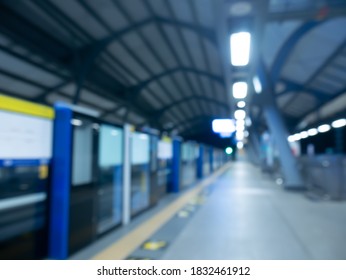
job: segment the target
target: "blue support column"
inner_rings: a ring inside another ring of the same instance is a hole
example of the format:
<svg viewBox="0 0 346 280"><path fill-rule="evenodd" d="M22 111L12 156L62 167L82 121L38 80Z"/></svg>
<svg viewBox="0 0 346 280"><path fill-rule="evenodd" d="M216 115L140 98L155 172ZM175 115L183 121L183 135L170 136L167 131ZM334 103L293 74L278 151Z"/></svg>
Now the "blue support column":
<svg viewBox="0 0 346 280"><path fill-rule="evenodd" d="M203 168L204 152L204 147L203 145L199 145L199 154L197 160L197 178L199 179L203 178Z"/></svg>
<svg viewBox="0 0 346 280"><path fill-rule="evenodd" d="M214 160L213 153L213 149L211 146L209 149L209 158L210 168L210 172L211 174L214 170L213 165Z"/></svg>
<svg viewBox="0 0 346 280"><path fill-rule="evenodd" d="M174 139L173 142L173 150L172 169L172 184L170 190L169 188L169 192L171 192L178 193L180 189L180 177L181 171L180 173L181 153L181 141L178 139Z"/></svg>
<svg viewBox="0 0 346 280"><path fill-rule="evenodd" d="M279 158L285 181L284 188L294 190L305 189L304 182L297 165L296 159L292 153L287 139L288 135L288 132L281 114L276 102L275 97L274 83L276 82L276 78L271 78L266 71L263 62L259 64L259 72L263 89L260 100L266 121L272 137L279 153Z"/></svg>
<svg viewBox="0 0 346 280"><path fill-rule="evenodd" d="M288 133L281 115L275 103L273 102L267 102L264 107L264 114L272 136L274 141L277 146L279 153L279 157L284 177L285 177L285 188L293 190L298 189L303 189L305 188L303 180L301 175L297 167L297 163L295 158L290 149L287 138L288 137Z"/></svg>
<svg viewBox="0 0 346 280"><path fill-rule="evenodd" d="M254 164L260 165L261 163L261 155L259 139L257 132L253 128L250 132L249 142L249 146L251 146L252 154L253 158L252 160Z"/></svg>
<svg viewBox="0 0 346 280"><path fill-rule="evenodd" d="M48 257L52 259L64 259L68 258L69 212L70 186L71 158L71 150L72 130L71 126L72 112L69 108L61 104L57 104L55 107L55 119L54 124L53 147L52 170L52 175L50 201L50 217L48 247Z"/></svg>

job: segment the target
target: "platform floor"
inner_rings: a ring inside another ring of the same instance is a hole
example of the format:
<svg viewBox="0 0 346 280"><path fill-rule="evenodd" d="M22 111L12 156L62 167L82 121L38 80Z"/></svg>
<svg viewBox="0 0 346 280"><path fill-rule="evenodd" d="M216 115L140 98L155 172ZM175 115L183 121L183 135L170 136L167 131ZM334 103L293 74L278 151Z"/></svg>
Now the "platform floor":
<svg viewBox="0 0 346 280"><path fill-rule="evenodd" d="M225 168L199 184L196 189L208 191L203 203L197 207L186 204L191 195L196 195L196 191L192 190L167 200L167 205L161 205L156 209L151 210L127 228L123 228L105 238L114 241L113 244L106 245L105 241L101 240L91 246L92 250L86 249L89 255L77 254L76 258L86 258L90 257L98 259L115 258L120 257L119 252L134 244L139 244L147 240L168 240L168 246L155 252L146 253L137 245L127 256L131 256L156 259L277 259L346 259L346 202L336 202L320 200L312 200L305 196L303 192L296 192L286 191L266 175L262 174L260 170L248 162L236 162L230 164ZM186 219L178 219L183 204L186 209L195 208ZM145 236L147 229L151 229L155 227L150 236ZM124 236L119 236L119 232L123 232ZM102 244L101 252L98 243Z"/></svg>
<svg viewBox="0 0 346 280"><path fill-rule="evenodd" d="M205 204L198 212L169 248L163 256L164 259L299 259L346 259L346 202L316 201L309 200L302 192L291 192L285 191L251 164L244 162L239 162L234 164L216 182L217 186Z"/></svg>

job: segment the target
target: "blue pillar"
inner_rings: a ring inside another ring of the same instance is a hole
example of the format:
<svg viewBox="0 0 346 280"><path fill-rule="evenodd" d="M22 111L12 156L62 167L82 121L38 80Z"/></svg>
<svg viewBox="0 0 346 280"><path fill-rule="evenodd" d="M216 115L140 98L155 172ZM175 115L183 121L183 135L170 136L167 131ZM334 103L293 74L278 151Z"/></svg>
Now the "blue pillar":
<svg viewBox="0 0 346 280"><path fill-rule="evenodd" d="M210 168L210 172L211 174L214 170L213 165L214 160L213 153L213 149L211 146L209 149L209 158Z"/></svg>
<svg viewBox="0 0 346 280"><path fill-rule="evenodd" d="M305 189L304 183L301 175L298 169L296 160L292 153L287 139L288 135L285 125L279 110L274 102L267 102L264 107L264 114L269 128L279 152L279 157L285 181L284 185L286 189L292 189L290 190L299 189Z"/></svg>
<svg viewBox="0 0 346 280"><path fill-rule="evenodd" d="M172 184L170 190L169 188L169 192L171 192L178 193L180 189L180 172L181 152L181 141L178 139L173 139L173 150L172 169Z"/></svg>
<svg viewBox="0 0 346 280"><path fill-rule="evenodd" d="M71 166L71 150L72 130L71 126L72 112L69 108L61 104L57 104L55 107L55 119L54 124L53 147L52 170L52 175L50 201L50 217L48 247L48 257L52 259L64 259L68 258L69 214L70 178Z"/></svg>
<svg viewBox="0 0 346 280"><path fill-rule="evenodd" d="M197 159L197 178L199 179L203 178L203 163L204 153L204 149L203 145L199 145L199 155Z"/></svg>

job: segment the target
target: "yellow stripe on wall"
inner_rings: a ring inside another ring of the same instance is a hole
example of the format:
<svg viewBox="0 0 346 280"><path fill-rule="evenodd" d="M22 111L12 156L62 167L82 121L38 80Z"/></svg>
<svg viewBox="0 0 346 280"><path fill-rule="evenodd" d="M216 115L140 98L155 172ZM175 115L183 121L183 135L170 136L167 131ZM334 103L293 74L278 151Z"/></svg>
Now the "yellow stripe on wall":
<svg viewBox="0 0 346 280"><path fill-rule="evenodd" d="M40 117L52 119L54 118L54 110L51 108L47 106L37 104L27 101L11 97L10 97L0 94L0 110L4 110L9 111L21 113L30 115Z"/></svg>

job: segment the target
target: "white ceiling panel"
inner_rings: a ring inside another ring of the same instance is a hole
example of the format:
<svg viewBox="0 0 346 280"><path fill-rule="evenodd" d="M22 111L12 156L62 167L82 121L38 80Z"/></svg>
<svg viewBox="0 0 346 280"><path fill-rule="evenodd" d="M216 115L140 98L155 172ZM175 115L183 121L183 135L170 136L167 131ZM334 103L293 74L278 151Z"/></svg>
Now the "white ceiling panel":
<svg viewBox="0 0 346 280"><path fill-rule="evenodd" d="M182 72L178 72L173 74L179 84L180 87L183 91L184 96L191 96L193 93L190 89L186 82L186 78L185 80L184 75Z"/></svg>
<svg viewBox="0 0 346 280"><path fill-rule="evenodd" d="M127 112L127 108L123 107L120 107L122 108L118 108L120 109L116 111L116 115L123 117Z"/></svg>
<svg viewBox="0 0 346 280"><path fill-rule="evenodd" d="M61 79L56 76L49 73L31 64L27 63L22 60L15 57L9 55L1 51L0 52L0 59L1 63L0 68L4 69L7 71L23 77L43 85L46 86L53 86L61 82Z"/></svg>
<svg viewBox="0 0 346 280"><path fill-rule="evenodd" d="M346 22L346 18L339 18L327 21L306 34L295 47L288 60L282 72L283 77L299 83L304 83L322 66L326 59L328 59L337 48L346 38Z"/></svg>
<svg viewBox="0 0 346 280"><path fill-rule="evenodd" d="M103 38L108 35L107 31L95 18L77 2L79 1L67 1L55 0L51 0L57 7L73 21L75 21L85 32L89 34L94 38L99 39Z"/></svg>
<svg viewBox="0 0 346 280"><path fill-rule="evenodd" d="M97 105L97 106L107 110L114 108L116 105L117 104L113 102L89 91L88 90L84 90L81 92L80 99L82 101L84 101L93 104Z"/></svg>
<svg viewBox="0 0 346 280"><path fill-rule="evenodd" d="M42 91L42 89L38 87L22 82L7 76L0 75L0 89L6 91L16 93L24 97L31 98L37 97Z"/></svg>
<svg viewBox="0 0 346 280"><path fill-rule="evenodd" d="M219 53L215 46L210 42L208 40L204 40L204 44L207 52L208 58L209 56L208 62L209 60L211 70L214 74L222 76L223 74L223 72L221 66Z"/></svg>
<svg viewBox="0 0 346 280"><path fill-rule="evenodd" d="M167 93L155 80L148 85L148 89L149 89L155 94L156 98L158 98L162 104L167 105L172 101L167 97Z"/></svg>
<svg viewBox="0 0 346 280"><path fill-rule="evenodd" d="M175 49L180 61L183 66L191 67L191 65L189 63L188 58L181 41L179 36L175 28L169 25L165 24L163 26L164 30L168 36L170 41L170 43L174 49Z"/></svg>
<svg viewBox="0 0 346 280"><path fill-rule="evenodd" d="M171 76L166 76L162 78L161 79L161 83L169 89L172 94L173 98L174 101L178 100L182 98L180 91L177 88L173 82L173 79L172 81Z"/></svg>
<svg viewBox="0 0 346 280"><path fill-rule="evenodd" d="M317 79L316 78L312 84L312 85L321 83L326 85L329 87L331 92L337 92L345 87L345 83L346 81L342 81L334 79L332 79L321 74Z"/></svg>
<svg viewBox="0 0 346 280"><path fill-rule="evenodd" d="M105 121L112 123L117 123L115 124L122 123L124 122L121 119L121 118L114 116L114 114L111 114L107 115L105 118L104 116Z"/></svg>
<svg viewBox="0 0 346 280"><path fill-rule="evenodd" d="M289 37L302 23L301 21L285 21L281 22L270 22L265 25L264 35L262 41L262 51L263 59L267 67L270 69L278 53L282 46Z"/></svg>
<svg viewBox="0 0 346 280"><path fill-rule="evenodd" d="M84 107L88 109L90 109L96 113L94 114L101 115L102 111L99 107L95 107L89 104L83 103L85 102L80 102L78 105L82 107Z"/></svg>
<svg viewBox="0 0 346 280"><path fill-rule="evenodd" d="M202 88L203 87L207 97L213 98L214 96L214 95L210 81L211 80L204 76L201 76L200 79L202 84Z"/></svg>
<svg viewBox="0 0 346 280"><path fill-rule="evenodd" d="M148 48L141 38L135 33L130 33L123 37L124 41L127 45L137 56L139 60L143 62L146 67L150 69L153 73L157 74L163 71L163 69L159 62L154 56L153 54Z"/></svg>
<svg viewBox="0 0 346 280"><path fill-rule="evenodd" d="M286 93L281 95L276 98L276 101L279 107L279 108L283 108L287 103L293 96L294 95L298 93L290 92L288 93Z"/></svg>
<svg viewBox="0 0 346 280"><path fill-rule="evenodd" d="M35 1L21 1L20 5L18 5L18 1L8 1L9 4L21 15L26 18L36 26L43 30L47 32L51 35L59 40L63 41L67 45L77 47L81 46L81 42L72 37L65 28L61 25L35 4Z"/></svg>
<svg viewBox="0 0 346 280"><path fill-rule="evenodd" d="M73 103L71 102L73 101L69 98L65 96L58 94L55 93L51 94L46 98L47 102L53 105L56 102L63 102L69 104Z"/></svg>
<svg viewBox="0 0 346 280"><path fill-rule="evenodd" d="M158 28L153 24L149 24L151 25L147 25L141 29L146 37L147 38L149 39L154 49L154 50L164 62L168 68L174 68L178 66L177 62L174 58L172 54L172 53L160 34Z"/></svg>
<svg viewBox="0 0 346 280"><path fill-rule="evenodd" d="M187 22L192 22L192 14L189 3L188 2L190 1L182 0L169 0L173 9L175 15L179 20Z"/></svg>
<svg viewBox="0 0 346 280"><path fill-rule="evenodd" d="M205 27L210 28L214 28L215 24L215 17L214 19L215 11L214 7L215 8L212 4L213 4L214 0L193 0L194 6L197 11L198 21L198 23Z"/></svg>
<svg viewBox="0 0 346 280"><path fill-rule="evenodd" d="M132 56L127 51L119 42L113 42L109 47L109 49L113 55L117 57L118 60L133 73L137 77L141 80L149 79L150 75L133 57L132 59ZM124 70L123 71L126 73Z"/></svg>
<svg viewBox="0 0 346 280"><path fill-rule="evenodd" d="M149 0L149 2L151 5L152 9L153 9L155 14L162 17L167 18L171 17L170 16L169 12L165 3L165 1L155 0Z"/></svg>
<svg viewBox="0 0 346 280"><path fill-rule="evenodd" d="M97 64L102 66L105 67L117 77L120 82L128 83L128 82L133 85L133 84L137 84L139 81L131 75L126 72L123 67L112 58L111 58L109 54L102 53L104 54L101 54L98 60ZM108 66L105 66L105 61L107 61ZM109 65L110 63L111 67Z"/></svg>
<svg viewBox="0 0 346 280"><path fill-rule="evenodd" d="M121 2L122 5L130 15L134 21L141 21L147 19L150 15L147 9L144 4L144 1L142 0L115 0Z"/></svg>
<svg viewBox="0 0 346 280"><path fill-rule="evenodd" d="M346 109L346 92L340 96L329 102L325 105L319 110L319 114L321 118L326 118L333 115L333 114L337 113Z"/></svg>
<svg viewBox="0 0 346 280"><path fill-rule="evenodd" d="M221 84L214 81L213 80L215 91L216 89L216 93L213 95L218 97L216 98L221 101L227 101L228 103L229 97L227 96L227 92L225 92L225 89Z"/></svg>
<svg viewBox="0 0 346 280"><path fill-rule="evenodd" d="M125 86L128 86L134 83L135 83L135 79L131 79L131 83L130 84L130 79L128 79L128 77L122 74L120 75L118 74L119 72L115 70L114 69L112 64L111 68L108 64L104 63L100 64L99 62L98 66L104 71L115 79L121 83Z"/></svg>
<svg viewBox="0 0 346 280"><path fill-rule="evenodd" d="M192 100L189 104L189 107L192 108L191 112L195 114L198 113L200 111L200 107L198 105L196 101L196 99Z"/></svg>
<svg viewBox="0 0 346 280"><path fill-rule="evenodd" d="M191 73L187 73L187 75L192 85L194 92L194 94L201 95L203 95L203 92L200 92L200 88L199 85L196 75Z"/></svg>
<svg viewBox="0 0 346 280"><path fill-rule="evenodd" d="M183 36L187 45L188 49L189 47L189 52L191 56L195 66L199 69L203 70L207 70L206 67L205 61L201 47L202 47L200 43L199 39L196 33L186 29L183 29Z"/></svg>
<svg viewBox="0 0 346 280"><path fill-rule="evenodd" d="M72 95L73 97L76 91L76 85L74 83L70 83L66 85L67 86L62 87L60 91L61 91L68 95L72 97Z"/></svg>
<svg viewBox="0 0 346 280"><path fill-rule="evenodd" d="M310 84L312 85L308 86L313 89L321 91L325 93L333 95L334 94L337 92L337 88L334 83L330 82L329 80L319 81L317 80Z"/></svg>
<svg viewBox="0 0 346 280"><path fill-rule="evenodd" d="M284 109L286 113L295 117L299 117L308 112L312 109L317 105L317 101L315 97L309 94L305 93L299 93L293 100L288 103L290 104L285 105Z"/></svg>
<svg viewBox="0 0 346 280"><path fill-rule="evenodd" d="M345 81L346 75L346 63L345 66L345 71L341 71L333 66L333 64L329 65L324 72L325 73L328 75L334 76L337 79L343 81Z"/></svg>
<svg viewBox="0 0 346 280"><path fill-rule="evenodd" d="M143 122L144 120L143 118L138 115L134 113L130 113L128 117L129 121L134 124L139 124Z"/></svg>
<svg viewBox="0 0 346 280"><path fill-rule="evenodd" d="M112 0L86 0L86 1L101 18L114 30L118 31L127 27L128 27L129 23L125 17L115 6L112 2Z"/></svg>
<svg viewBox="0 0 346 280"><path fill-rule="evenodd" d="M161 102L157 99L157 97L153 95L150 91L144 89L141 95L143 99L144 98L154 109L158 109L163 106Z"/></svg>

